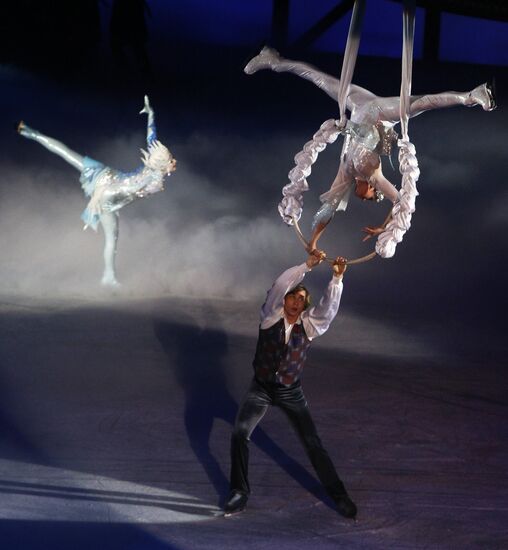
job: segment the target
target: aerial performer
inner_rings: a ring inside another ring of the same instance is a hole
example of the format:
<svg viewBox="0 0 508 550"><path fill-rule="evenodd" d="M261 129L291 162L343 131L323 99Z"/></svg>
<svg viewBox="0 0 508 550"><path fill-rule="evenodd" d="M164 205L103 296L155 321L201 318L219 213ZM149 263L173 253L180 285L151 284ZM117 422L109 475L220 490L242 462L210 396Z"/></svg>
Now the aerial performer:
<svg viewBox="0 0 508 550"><path fill-rule="evenodd" d="M414 199L417 194L415 184L419 174L415 151L407 135L407 119L431 110L457 106L480 106L486 111L492 111L496 106L491 87L484 83L470 91L462 92L448 91L435 94L410 95L412 55L412 34L414 30L414 20L404 12L403 74L400 97L379 97L370 91L351 83L352 73L359 40L358 27L356 31L356 51L354 51L353 16L340 79L322 72L309 64L284 58L274 49L266 47L246 65L244 72L250 75L262 69L290 73L310 81L339 103L340 120L331 119L322 124L320 129L295 157L296 167L288 174L291 181L283 190L284 197L279 206L279 211L287 225L296 225L301 215L303 204L302 193L308 189L307 178L319 153L342 133L344 137L338 172L329 190L320 196L322 205L314 217L312 235L308 242L304 241L309 251L315 249L318 239L337 211L342 211L346 209L351 192L361 199L379 201L386 197L395 205L393 212L399 212L399 227L393 215L388 217L383 226L363 228L367 235L364 239L383 234L386 223L399 243L403 233L410 225L410 214L414 209ZM413 189L404 195L384 176L380 157L390 155L393 146L399 144L399 162L401 169L411 174ZM390 257L394 252L396 242L386 242L383 247L379 239L375 249L382 257ZM401 121L403 138L399 139L393 127ZM346 110L350 112L349 121L346 116ZM401 162L402 150L406 156Z"/></svg>
<svg viewBox="0 0 508 550"><path fill-rule="evenodd" d="M268 293L260 313L259 334L253 364L253 379L238 411L231 439L231 459L230 494L224 509L225 517L244 511L250 494L248 474L250 436L270 406L277 406L284 412L299 438L325 490L335 503L338 513L347 518L355 518L357 510L319 437L302 388L301 378L307 352L313 340L326 332L338 312L343 288L343 276L346 269L346 260L340 257L333 261L331 278L325 291L318 304L311 307L309 292L302 282L306 274L323 261L325 256L322 251L314 250L303 264L288 269L279 276Z"/></svg>
<svg viewBox="0 0 508 550"><path fill-rule="evenodd" d="M119 230L119 212L121 208L139 198L143 198L163 190L164 178L176 170L176 161L167 147L157 140L154 112L150 104L148 96L144 96L144 108L139 113L147 115L147 150L142 150L142 166L131 172L123 172L107 166L89 157L78 154L59 141L44 135L28 126L22 121L18 124L18 131L22 136L35 141L62 158L80 172L80 182L85 195L90 200L81 216L84 223L84 229L90 227L96 231L100 222L104 232L104 270L101 283L106 286L115 286L119 284L116 277L115 260Z"/></svg>

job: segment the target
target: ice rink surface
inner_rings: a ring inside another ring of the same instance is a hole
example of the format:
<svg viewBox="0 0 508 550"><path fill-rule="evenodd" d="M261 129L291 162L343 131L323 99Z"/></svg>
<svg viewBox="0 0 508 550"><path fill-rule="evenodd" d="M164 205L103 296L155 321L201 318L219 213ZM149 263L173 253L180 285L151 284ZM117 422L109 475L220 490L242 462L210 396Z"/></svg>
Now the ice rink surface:
<svg viewBox="0 0 508 550"><path fill-rule="evenodd" d="M506 383L503 343L484 354L481 331L464 340L465 327L458 321L395 318L364 309L359 312L345 304L330 331L313 345L305 371L304 388L322 439L360 510L356 523L340 518L321 488L295 435L278 409L271 409L255 433L251 446L251 497L245 513L224 520L219 509L228 490L229 436L237 405L250 379L257 320L257 305L250 301L160 297L156 299L50 299L4 296L1 301L1 353L0 534L3 549L51 549L266 548L505 548L508 542Z"/></svg>

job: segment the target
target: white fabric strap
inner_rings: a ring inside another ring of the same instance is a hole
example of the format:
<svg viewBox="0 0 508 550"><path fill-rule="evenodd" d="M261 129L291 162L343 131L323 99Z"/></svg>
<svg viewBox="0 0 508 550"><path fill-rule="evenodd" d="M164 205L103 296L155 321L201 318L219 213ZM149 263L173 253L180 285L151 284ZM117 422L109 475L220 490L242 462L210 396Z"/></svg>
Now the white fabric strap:
<svg viewBox="0 0 508 550"><path fill-rule="evenodd" d="M353 7L348 35L341 72L338 93L338 100L340 116L340 127L344 127L346 123L346 105L358 53L361 33L362 22L365 9L365 0L356 0Z"/></svg>
<svg viewBox="0 0 508 550"><path fill-rule="evenodd" d="M412 71L413 57L414 35L415 9L413 0L405 3L403 13L403 38L402 61L402 71L400 97L400 115L402 140L409 141L408 131L408 127L410 107L410 101L412 81Z"/></svg>
<svg viewBox="0 0 508 550"><path fill-rule="evenodd" d="M412 215L415 210L415 203L418 192L416 186L420 173L414 145L409 140L408 127L410 103L415 13L414 3L412 0L404 4L403 21L403 36L402 69L400 104L400 114L402 138L398 143L399 149L399 167L402 177L401 189L392 209L392 218L386 227L385 231L379 235L376 244L376 253L385 259L394 256L397 244L402 241L404 234L410 228Z"/></svg>

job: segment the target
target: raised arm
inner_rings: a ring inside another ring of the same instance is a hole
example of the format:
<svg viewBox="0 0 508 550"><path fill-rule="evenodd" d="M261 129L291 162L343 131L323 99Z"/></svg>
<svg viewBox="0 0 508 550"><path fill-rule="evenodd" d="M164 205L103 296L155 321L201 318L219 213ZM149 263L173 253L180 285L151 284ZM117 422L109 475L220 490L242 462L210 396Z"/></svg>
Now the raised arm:
<svg viewBox="0 0 508 550"><path fill-rule="evenodd" d="M149 99L146 94L144 97L144 106L140 113L141 114L147 114L147 146L149 147L157 138L155 122L154 112L150 104Z"/></svg>
<svg viewBox="0 0 508 550"><path fill-rule="evenodd" d="M328 330L331 323L337 314L339 308L343 287L343 275L347 267L345 258L339 257L333 262L333 275L324 294L321 298L318 304L302 314L302 320L308 338L312 339L321 335Z"/></svg>
<svg viewBox="0 0 508 550"><path fill-rule="evenodd" d="M397 200L399 196L399 192L395 187L384 175L380 164L377 168L373 173L369 179L369 183L378 191L383 194L384 197L388 199L393 203Z"/></svg>

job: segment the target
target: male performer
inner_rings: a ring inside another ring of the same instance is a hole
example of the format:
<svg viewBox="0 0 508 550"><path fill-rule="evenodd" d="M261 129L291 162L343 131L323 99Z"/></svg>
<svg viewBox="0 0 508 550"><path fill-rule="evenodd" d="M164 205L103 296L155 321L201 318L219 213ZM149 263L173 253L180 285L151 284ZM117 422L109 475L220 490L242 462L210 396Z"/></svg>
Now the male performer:
<svg viewBox="0 0 508 550"><path fill-rule="evenodd" d="M261 319L258 342L254 359L254 378L238 412L231 440L231 494L225 506L225 516L240 512L245 508L250 492L248 477L248 444L252 433L270 405L278 406L285 412L300 438L321 482L336 504L338 512L348 518L355 518L357 510L339 477L327 452L323 447L310 414L300 381L307 351L313 339L323 334L337 314L343 287L342 279L346 266L346 259L338 257L333 264L333 276L324 295L317 306L309 308L310 300L309 292L301 283L306 273L325 259L324 253L315 249L303 264L291 268L280 275L268 293L266 300L261 309Z"/></svg>

